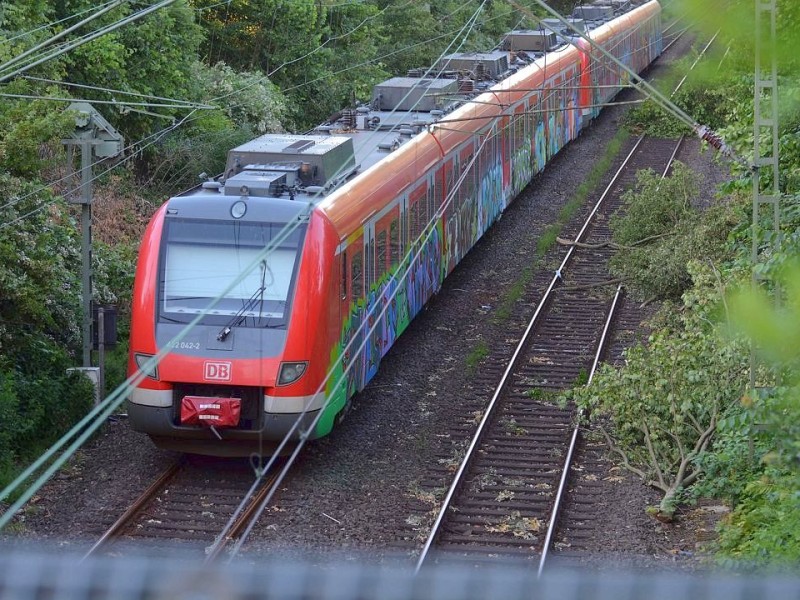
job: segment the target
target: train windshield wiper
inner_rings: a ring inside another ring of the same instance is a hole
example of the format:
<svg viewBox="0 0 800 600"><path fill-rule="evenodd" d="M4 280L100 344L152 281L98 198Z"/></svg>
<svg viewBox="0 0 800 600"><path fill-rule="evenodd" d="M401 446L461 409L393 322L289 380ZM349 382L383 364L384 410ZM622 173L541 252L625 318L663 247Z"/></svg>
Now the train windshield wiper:
<svg viewBox="0 0 800 600"><path fill-rule="evenodd" d="M263 310L263 294L266 288L266 273L268 269L266 260L262 260L260 264L261 272L260 285L251 296L248 300L231 319L219 332L216 339L219 341L224 341L234 327L238 326L246 318L245 313L257 303L261 303L262 307L259 310L259 317L261 317Z"/></svg>
<svg viewBox="0 0 800 600"><path fill-rule="evenodd" d="M232 328L238 326L246 318L245 313L262 300L263 293L266 288L262 284L251 296L245 304L235 313L231 319L220 331L216 337L217 341L224 341L226 337L230 334Z"/></svg>

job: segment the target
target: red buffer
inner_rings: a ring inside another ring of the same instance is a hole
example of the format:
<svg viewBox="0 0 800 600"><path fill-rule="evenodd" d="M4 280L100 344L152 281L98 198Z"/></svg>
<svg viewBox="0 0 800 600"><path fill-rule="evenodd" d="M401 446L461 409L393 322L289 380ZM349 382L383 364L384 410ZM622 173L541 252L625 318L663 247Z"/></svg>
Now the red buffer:
<svg viewBox="0 0 800 600"><path fill-rule="evenodd" d="M180 420L183 425L196 425L210 427L235 427L239 424L241 409L241 398L219 398L192 396L186 396L182 398Z"/></svg>

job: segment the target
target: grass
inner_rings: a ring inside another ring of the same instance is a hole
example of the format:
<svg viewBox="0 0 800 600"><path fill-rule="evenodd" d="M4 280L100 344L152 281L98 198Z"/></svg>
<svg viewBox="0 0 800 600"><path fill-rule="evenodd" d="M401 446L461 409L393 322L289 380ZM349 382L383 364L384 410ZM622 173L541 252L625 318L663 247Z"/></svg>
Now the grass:
<svg viewBox="0 0 800 600"><path fill-rule="evenodd" d="M479 363L488 356L489 352L488 346L484 340L480 340L476 346L472 349L466 359L467 369L470 374L474 373Z"/></svg>

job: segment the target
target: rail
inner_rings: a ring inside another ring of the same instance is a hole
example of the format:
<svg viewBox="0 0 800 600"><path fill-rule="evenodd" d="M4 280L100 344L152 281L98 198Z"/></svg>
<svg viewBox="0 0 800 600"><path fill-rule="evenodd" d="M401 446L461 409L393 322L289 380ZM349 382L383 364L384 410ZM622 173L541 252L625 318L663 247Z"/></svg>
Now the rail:
<svg viewBox="0 0 800 600"><path fill-rule="evenodd" d="M581 242L589 226L621 174L645 138L642 134L628 154L588 216L557 270L554 274L542 298L538 304L497 386L467 449L465 456L460 465L444 499L416 565L415 572L419 572L429 553L438 535L445 516L461 483L499 399L505 388L520 356L527 345L532 332L554 289L560 280L574 253L577 243Z"/></svg>

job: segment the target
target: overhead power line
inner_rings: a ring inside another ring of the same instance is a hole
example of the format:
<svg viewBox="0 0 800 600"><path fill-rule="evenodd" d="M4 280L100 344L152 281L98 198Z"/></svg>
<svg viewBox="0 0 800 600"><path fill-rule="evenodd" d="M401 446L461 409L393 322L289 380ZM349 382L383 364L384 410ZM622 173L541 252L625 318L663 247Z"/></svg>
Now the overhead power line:
<svg viewBox="0 0 800 600"><path fill-rule="evenodd" d="M637 86L652 100L664 110L685 123L697 136L706 141L724 155L744 165L750 170L751 166L741 157L737 155L731 147L726 144L723 139L709 127L699 123L650 84L641 76L615 56L593 40L584 32L580 30L542 0L533 1L564 25L587 42L590 46L630 75ZM515 0L508 0L510 4L528 16L535 22L540 22L541 18L532 13L529 9L521 5Z"/></svg>
<svg viewBox="0 0 800 600"><path fill-rule="evenodd" d="M44 29L47 29L81 16L96 9L102 8L118 0L112 0L99 7L95 6L82 10L77 13L49 23L41 25L31 30L21 32L11 37L5 39L5 43L9 43L20 38L33 34Z"/></svg>
<svg viewBox="0 0 800 600"><path fill-rule="evenodd" d="M113 24L96 31L89 35L68 44L33 62L27 64L10 73L4 75L0 75L0 82L16 77L30 69L68 52L75 48L124 26L171 4L176 0L163 0L157 4L142 10L118 21Z"/></svg>
<svg viewBox="0 0 800 600"><path fill-rule="evenodd" d="M86 24L130 0L115 0L110 4L105 6L90 16L60 32L52 37L47 39L24 52L12 58L0 66L0 70L5 70L41 49L51 44L57 40L71 33Z"/></svg>

